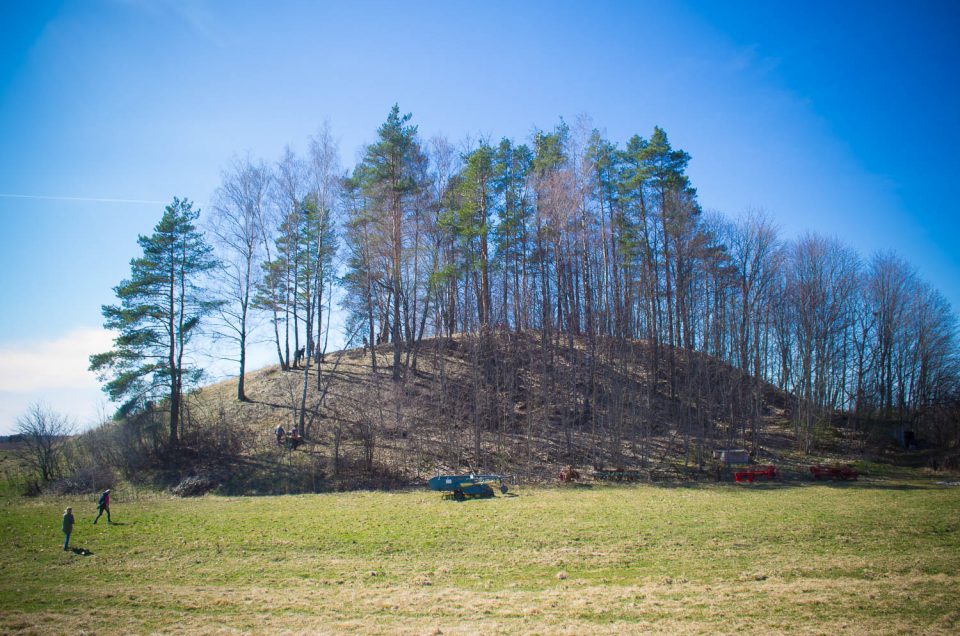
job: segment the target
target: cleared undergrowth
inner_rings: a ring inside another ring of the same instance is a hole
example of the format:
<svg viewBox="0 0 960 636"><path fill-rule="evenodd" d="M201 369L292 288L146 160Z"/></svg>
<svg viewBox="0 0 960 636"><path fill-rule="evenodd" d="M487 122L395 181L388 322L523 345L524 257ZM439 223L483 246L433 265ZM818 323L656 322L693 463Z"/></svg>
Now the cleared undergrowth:
<svg viewBox="0 0 960 636"><path fill-rule="evenodd" d="M707 633L956 633L960 626L960 489L926 482L878 481L839 485L659 486L520 488L506 497L456 503L424 490L264 497L176 499L155 495L118 492L113 504L115 525L92 525L94 502L52 498L0 498L0 633L181 632L196 633L306 631L316 633L567 633L572 634L664 632ZM73 543L90 553L62 552L58 518L67 504L78 514Z"/></svg>

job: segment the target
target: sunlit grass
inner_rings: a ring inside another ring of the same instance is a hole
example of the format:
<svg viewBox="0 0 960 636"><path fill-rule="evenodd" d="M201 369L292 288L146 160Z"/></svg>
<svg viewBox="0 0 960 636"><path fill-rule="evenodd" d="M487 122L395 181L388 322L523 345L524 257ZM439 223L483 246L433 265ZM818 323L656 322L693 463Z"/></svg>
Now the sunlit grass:
<svg viewBox="0 0 960 636"><path fill-rule="evenodd" d="M838 485L662 487L651 486L537 489L519 488L513 496L457 503L427 491L355 493L274 497L174 499L152 494L114 500L114 526L90 524L96 510L92 500L4 498L0 503L0 531L5 549L0 558L0 632L156 631L291 630L372 633L576 633L788 631L872 633L952 633L960 627L956 598L960 588L960 489L905 483L876 482ZM93 554L63 553L58 521L65 505L73 505L78 520L72 544Z"/></svg>

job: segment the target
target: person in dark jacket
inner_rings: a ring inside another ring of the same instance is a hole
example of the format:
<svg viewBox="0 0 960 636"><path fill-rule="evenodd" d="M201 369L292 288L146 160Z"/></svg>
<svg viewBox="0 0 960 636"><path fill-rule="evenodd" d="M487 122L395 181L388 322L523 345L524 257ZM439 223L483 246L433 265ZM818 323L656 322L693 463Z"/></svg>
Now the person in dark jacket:
<svg viewBox="0 0 960 636"><path fill-rule="evenodd" d="M69 543L74 523L74 518L71 507L67 507L62 518L62 530L65 535L65 539L63 549L66 552L69 548Z"/></svg>
<svg viewBox="0 0 960 636"><path fill-rule="evenodd" d="M98 504L98 516L93 522L95 525L105 511L107 516L107 523L111 524L110 510L109 505L110 493L110 489L106 489L101 495Z"/></svg>

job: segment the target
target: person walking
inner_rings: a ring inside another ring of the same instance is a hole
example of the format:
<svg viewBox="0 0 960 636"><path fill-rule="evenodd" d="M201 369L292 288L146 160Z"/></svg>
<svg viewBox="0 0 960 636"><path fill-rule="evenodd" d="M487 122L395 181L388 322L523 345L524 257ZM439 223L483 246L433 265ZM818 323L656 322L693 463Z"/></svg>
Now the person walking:
<svg viewBox="0 0 960 636"><path fill-rule="evenodd" d="M110 497L110 489L106 489L101 495L98 504L98 513L97 517L92 524L96 524L100 517L106 512L108 525L112 523L110 515L109 501Z"/></svg>
<svg viewBox="0 0 960 636"><path fill-rule="evenodd" d="M69 549L69 543L74 523L74 518L71 507L67 507L62 518L62 530L65 536L63 550L66 551Z"/></svg>
<svg viewBox="0 0 960 636"><path fill-rule="evenodd" d="M294 425L291 429L290 436L290 446L292 450L296 450L302 442L302 440L298 426Z"/></svg>
<svg viewBox="0 0 960 636"><path fill-rule="evenodd" d="M281 424L276 427L275 432L276 440L278 446L282 446L285 433L285 431Z"/></svg>

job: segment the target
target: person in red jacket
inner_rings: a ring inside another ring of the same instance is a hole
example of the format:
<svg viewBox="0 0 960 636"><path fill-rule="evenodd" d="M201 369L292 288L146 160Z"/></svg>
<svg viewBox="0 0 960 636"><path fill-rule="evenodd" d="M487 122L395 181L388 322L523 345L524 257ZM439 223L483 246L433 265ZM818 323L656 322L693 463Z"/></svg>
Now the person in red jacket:
<svg viewBox="0 0 960 636"><path fill-rule="evenodd" d="M107 518L107 523L111 524L110 510L109 505L110 493L110 489L106 489L101 495L98 504L98 513L97 517L92 524L96 524L100 517L106 512Z"/></svg>

